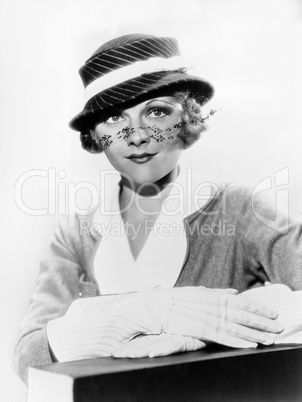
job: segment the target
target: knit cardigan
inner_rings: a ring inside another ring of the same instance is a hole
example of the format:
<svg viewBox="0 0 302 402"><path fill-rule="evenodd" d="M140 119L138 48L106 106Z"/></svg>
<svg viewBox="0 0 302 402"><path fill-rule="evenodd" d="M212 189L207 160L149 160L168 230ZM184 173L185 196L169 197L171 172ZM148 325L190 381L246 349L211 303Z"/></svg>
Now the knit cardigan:
<svg viewBox="0 0 302 402"><path fill-rule="evenodd" d="M253 287L262 286L266 281L285 284L294 290L302 289L302 219L298 217L289 217L285 214L275 213L274 205L261 195L252 198L251 188L237 187L221 191L200 210L185 218L184 222L188 244L185 260L175 286L204 286L210 288L236 288L240 292ZM52 363L46 332L46 325L48 321L64 315L72 302L80 297L91 297L100 295L93 268L94 256L101 240L101 236L83 228L93 224L93 214L75 217L75 228L68 227L68 218L62 219L60 226L56 229L41 265L35 289L31 298L29 306L21 325L20 336L15 351L15 366L22 379L26 382L28 366L39 366Z"/></svg>

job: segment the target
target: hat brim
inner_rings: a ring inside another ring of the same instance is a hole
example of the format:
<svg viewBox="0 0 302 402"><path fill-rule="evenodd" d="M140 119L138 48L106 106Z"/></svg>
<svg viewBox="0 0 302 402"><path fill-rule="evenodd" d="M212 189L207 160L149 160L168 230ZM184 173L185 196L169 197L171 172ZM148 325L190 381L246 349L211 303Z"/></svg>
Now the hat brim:
<svg viewBox="0 0 302 402"><path fill-rule="evenodd" d="M152 96L166 96L176 91L189 90L199 104L203 105L209 101L214 95L214 87L208 82L199 77L180 72L156 72L158 73L145 74L137 78L129 80L106 90L96 95L87 102L83 110L72 119L69 124L70 128L77 131L83 131L93 127L98 123L105 119L112 108L121 106L125 108L144 101Z"/></svg>

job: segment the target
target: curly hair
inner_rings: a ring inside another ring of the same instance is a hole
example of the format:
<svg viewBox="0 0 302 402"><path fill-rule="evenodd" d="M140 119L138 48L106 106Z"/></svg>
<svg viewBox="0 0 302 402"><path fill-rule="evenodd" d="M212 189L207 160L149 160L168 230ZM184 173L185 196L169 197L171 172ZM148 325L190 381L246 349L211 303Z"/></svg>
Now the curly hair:
<svg viewBox="0 0 302 402"><path fill-rule="evenodd" d="M188 148L196 142L207 128L205 122L209 116L203 117L200 104L195 100L190 91L179 91L172 94L175 98L183 107L182 118L184 124L183 129L179 135L184 145L184 149ZM80 133L80 138L82 146L84 149L91 153L99 153L103 151L99 138L96 137L95 126L86 129Z"/></svg>

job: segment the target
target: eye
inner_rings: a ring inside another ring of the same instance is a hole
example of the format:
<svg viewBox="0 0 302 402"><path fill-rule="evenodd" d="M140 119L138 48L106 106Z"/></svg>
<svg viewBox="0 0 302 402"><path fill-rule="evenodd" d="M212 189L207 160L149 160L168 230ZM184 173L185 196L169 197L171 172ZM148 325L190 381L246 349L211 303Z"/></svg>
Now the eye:
<svg viewBox="0 0 302 402"><path fill-rule="evenodd" d="M162 107L154 107L148 112L146 116L152 118L160 118L165 116L169 114L166 108Z"/></svg>
<svg viewBox="0 0 302 402"><path fill-rule="evenodd" d="M120 123L120 122L125 120L121 115L117 114L115 115L113 115L107 118L104 122L106 124L115 124Z"/></svg>

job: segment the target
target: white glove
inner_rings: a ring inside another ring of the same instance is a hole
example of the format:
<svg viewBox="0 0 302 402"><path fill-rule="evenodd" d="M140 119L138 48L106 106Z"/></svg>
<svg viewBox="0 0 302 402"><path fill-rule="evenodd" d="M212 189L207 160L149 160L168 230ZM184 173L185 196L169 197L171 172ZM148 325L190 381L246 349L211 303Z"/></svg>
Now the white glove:
<svg viewBox="0 0 302 402"><path fill-rule="evenodd" d="M116 358L120 358L124 357L131 358L154 357L170 355L175 353L198 350L206 346L206 344L200 340L179 335L172 335L164 333L158 335L145 335L139 336L120 346L111 355Z"/></svg>
<svg viewBox="0 0 302 402"><path fill-rule="evenodd" d="M238 348L256 347L258 343L268 345L274 343L274 334L282 332L283 328L279 323L274 320L279 316L275 311L268 307L256 302L234 294L230 291L220 291L207 289L199 287L179 287L161 291L165 293L165 298L168 293L172 300L171 307L166 319L162 324L164 332L192 337L201 340L207 340L228 346ZM155 308L159 309L159 305Z"/></svg>
<svg viewBox="0 0 302 402"><path fill-rule="evenodd" d="M52 350L57 360L61 362L95 357L108 356L120 345L139 334L158 334L162 333L161 322L152 312L149 307L152 302L152 292L148 292L132 293L114 296L104 296L80 299L72 303L65 315L61 317L48 322L46 330L49 343Z"/></svg>
<svg viewBox="0 0 302 402"><path fill-rule="evenodd" d="M46 329L50 347L59 362L96 357L109 356L122 344L141 334L157 334L166 333L191 337L200 340L207 340L233 347L256 347L257 343L272 344L273 342L268 333L280 333L283 328L274 321L278 315L271 309L255 302L233 294L232 290L220 291L194 287L178 287L180 288L164 289L158 288L152 291L133 293L115 296L104 296L82 299L74 301L64 316L48 322Z"/></svg>

